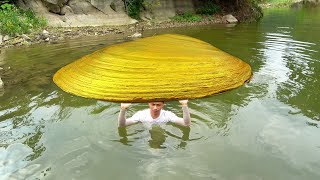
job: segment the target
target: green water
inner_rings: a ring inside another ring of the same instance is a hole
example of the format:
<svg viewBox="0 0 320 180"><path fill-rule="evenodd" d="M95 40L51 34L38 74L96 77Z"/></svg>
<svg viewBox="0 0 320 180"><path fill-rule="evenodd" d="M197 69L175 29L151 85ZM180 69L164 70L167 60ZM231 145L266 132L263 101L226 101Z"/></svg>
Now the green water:
<svg viewBox="0 0 320 180"><path fill-rule="evenodd" d="M206 98L189 101L192 123L191 128L182 128L168 124L159 127L147 128L140 124L123 129L117 129L117 116L119 112L119 104L75 97L62 91L52 83L52 76L60 67L96 50L109 45L131 40L122 35L115 35L103 37L87 37L49 45L45 44L24 48L16 48L1 50L0 59L2 78L6 86L0 100L0 179L149 179L203 179L240 180L283 179L298 180L304 179L315 180L320 179L320 107L319 95L320 83L320 9L293 10L283 9L266 11L263 19L259 23L242 24L235 26L219 25L144 31L144 36L166 33L184 34L201 39L249 63L253 70L253 78L250 83L231 91ZM181 110L178 102L167 102L165 108L182 117ZM134 104L127 114L131 115L138 110L147 108L146 104Z"/></svg>

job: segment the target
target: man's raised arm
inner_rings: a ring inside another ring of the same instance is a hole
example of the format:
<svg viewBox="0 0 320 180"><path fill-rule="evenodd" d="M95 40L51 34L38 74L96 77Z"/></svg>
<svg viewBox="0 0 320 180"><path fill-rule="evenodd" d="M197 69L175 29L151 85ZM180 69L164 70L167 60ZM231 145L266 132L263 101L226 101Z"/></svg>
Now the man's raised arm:
<svg viewBox="0 0 320 180"><path fill-rule="evenodd" d="M184 126L190 126L191 122L190 114L189 111L187 103L188 103L188 100L179 100L180 105L181 104L183 112L183 118L179 118L176 122L176 124L178 124Z"/></svg>
<svg viewBox="0 0 320 180"><path fill-rule="evenodd" d="M124 127L129 124L126 123L126 117L125 112L126 114L126 109L132 104L130 103L121 103L120 108L120 112L118 118L118 127Z"/></svg>

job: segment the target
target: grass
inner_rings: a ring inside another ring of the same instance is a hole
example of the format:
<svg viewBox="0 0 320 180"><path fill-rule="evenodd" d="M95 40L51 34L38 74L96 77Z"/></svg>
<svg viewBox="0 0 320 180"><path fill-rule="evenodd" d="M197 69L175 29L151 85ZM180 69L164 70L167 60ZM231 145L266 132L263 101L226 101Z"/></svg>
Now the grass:
<svg viewBox="0 0 320 180"><path fill-rule="evenodd" d="M31 32L31 31L39 28L44 27L47 25L47 21L43 18L38 17L30 10L25 11L20 9L13 5L9 4L2 4L0 7L0 34L14 36L21 34L27 33Z"/></svg>
<svg viewBox="0 0 320 180"><path fill-rule="evenodd" d="M202 20L202 18L200 16L193 14L189 12L186 12L180 15L177 15L171 18L173 21L180 22L198 22Z"/></svg>

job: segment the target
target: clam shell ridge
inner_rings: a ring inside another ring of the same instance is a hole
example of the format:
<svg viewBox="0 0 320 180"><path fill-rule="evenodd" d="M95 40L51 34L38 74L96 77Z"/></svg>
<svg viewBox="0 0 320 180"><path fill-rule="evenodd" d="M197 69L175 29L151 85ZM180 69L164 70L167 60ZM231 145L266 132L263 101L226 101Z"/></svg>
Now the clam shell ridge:
<svg viewBox="0 0 320 180"><path fill-rule="evenodd" d="M53 81L63 90L72 94L87 98L92 98L115 102L138 102L165 101L181 99L190 99L203 97L238 87L247 81L252 75L251 68L248 64L237 58L205 42L188 36L172 34L164 34L145 38L110 46L92 53L83 57L78 60L63 67L54 74Z"/></svg>

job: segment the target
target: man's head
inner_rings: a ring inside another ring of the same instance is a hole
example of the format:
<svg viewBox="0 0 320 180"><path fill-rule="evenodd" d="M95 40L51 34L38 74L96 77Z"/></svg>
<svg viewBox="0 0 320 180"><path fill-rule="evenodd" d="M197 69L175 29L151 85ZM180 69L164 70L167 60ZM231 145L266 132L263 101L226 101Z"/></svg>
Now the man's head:
<svg viewBox="0 0 320 180"><path fill-rule="evenodd" d="M164 106L164 102L163 101L161 102L149 102L148 104L150 108L150 110L154 113L160 112L160 111L163 107Z"/></svg>

